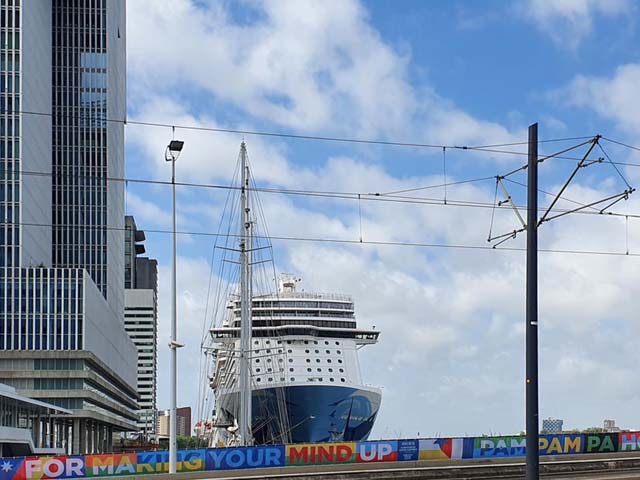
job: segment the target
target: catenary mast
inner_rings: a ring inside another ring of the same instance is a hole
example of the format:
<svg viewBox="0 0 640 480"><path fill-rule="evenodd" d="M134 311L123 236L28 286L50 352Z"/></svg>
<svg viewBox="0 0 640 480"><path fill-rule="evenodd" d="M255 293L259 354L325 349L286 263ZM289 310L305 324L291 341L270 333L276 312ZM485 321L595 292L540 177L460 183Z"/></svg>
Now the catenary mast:
<svg viewBox="0 0 640 480"><path fill-rule="evenodd" d="M242 141L241 148L241 227L242 231L240 245L241 279L240 278L241 310L240 363L240 406L238 422L240 435L240 445L245 446L252 444L251 420L252 416L251 407L251 391L249 365L249 360L252 330L251 282L251 268L249 254L251 247L251 227L249 201L248 194L249 180L246 151L246 145Z"/></svg>

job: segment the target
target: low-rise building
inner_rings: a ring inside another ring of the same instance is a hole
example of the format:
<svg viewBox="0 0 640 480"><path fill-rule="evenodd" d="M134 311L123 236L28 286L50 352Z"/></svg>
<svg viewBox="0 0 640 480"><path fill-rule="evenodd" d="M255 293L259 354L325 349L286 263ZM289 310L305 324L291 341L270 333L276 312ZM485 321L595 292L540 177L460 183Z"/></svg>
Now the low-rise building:
<svg viewBox="0 0 640 480"><path fill-rule="evenodd" d="M542 432L547 433L558 433L563 431L563 420L549 417L551 418L543 419Z"/></svg>
<svg viewBox="0 0 640 480"><path fill-rule="evenodd" d="M72 412L61 407L40 401L18 394L13 387L0 383L0 457L19 456L38 454L64 454L70 441L69 434L73 423L71 418L67 418Z"/></svg>
<svg viewBox="0 0 640 480"><path fill-rule="evenodd" d="M191 407L182 407L176 409L177 425L177 436L191 436ZM170 414L170 410L158 411L157 430L158 435L162 437L169 437Z"/></svg>
<svg viewBox="0 0 640 480"><path fill-rule="evenodd" d="M603 427L606 432L620 432L621 430L620 428L616 426L615 421L616 420L606 419L603 422Z"/></svg>

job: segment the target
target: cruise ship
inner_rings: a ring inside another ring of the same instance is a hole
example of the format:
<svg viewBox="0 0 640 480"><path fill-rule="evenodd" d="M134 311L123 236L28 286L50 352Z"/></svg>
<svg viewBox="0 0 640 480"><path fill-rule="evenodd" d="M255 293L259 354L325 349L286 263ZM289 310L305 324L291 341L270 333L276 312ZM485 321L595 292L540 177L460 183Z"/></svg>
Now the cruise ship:
<svg viewBox="0 0 640 480"><path fill-rule="evenodd" d="M254 444L348 441L366 440L370 433L381 403L381 389L363 385L358 358L358 348L377 343L379 331L357 329L353 299L347 295L332 293L313 293L297 290L299 280L291 275L281 275L277 293L253 297L250 365L251 379L251 432ZM239 299L232 299L228 305L228 316L221 327L211 329L210 335L217 346L214 357L215 367L210 382L215 394L214 445L232 445L239 409L238 358L241 330L241 305Z"/></svg>
<svg viewBox="0 0 640 480"><path fill-rule="evenodd" d="M213 419L197 423L199 435L207 437L211 446L251 445L365 440L370 433L381 403L381 390L363 384L358 358L359 348L378 342L379 331L357 328L353 298L338 293L309 293L298 289L300 279L288 274L276 277L271 244L259 221L262 210L250 171L246 147L242 141L238 162L240 187L229 192L238 195L237 202L228 200L222 218L229 218L228 233L236 229L238 235L222 235L227 243L213 247L221 254L218 290L208 339L203 341L205 371L214 397ZM204 417L209 411L210 397L206 394L198 415ZM265 265L270 263L273 267L268 273Z"/></svg>

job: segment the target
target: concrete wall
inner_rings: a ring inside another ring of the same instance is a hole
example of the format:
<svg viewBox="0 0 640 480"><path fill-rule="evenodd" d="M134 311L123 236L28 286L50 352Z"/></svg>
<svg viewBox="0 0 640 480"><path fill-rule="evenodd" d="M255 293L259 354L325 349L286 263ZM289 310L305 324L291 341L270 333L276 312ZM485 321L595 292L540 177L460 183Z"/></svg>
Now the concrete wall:
<svg viewBox="0 0 640 480"><path fill-rule="evenodd" d="M107 119L126 120L126 33L125 0L111 0L106 3L107 11ZM107 297L114 312L120 316L120 322L124 325L124 215L124 183L120 181L109 181L107 191L107 223L111 228L107 232ZM125 178L124 154L124 123L109 122L107 129L107 176L111 178Z"/></svg>
<svg viewBox="0 0 640 480"><path fill-rule="evenodd" d="M155 307L155 294L154 290L150 289L125 289L125 305L127 308L134 307L141 307L150 308L150 309Z"/></svg>
<svg viewBox="0 0 640 480"><path fill-rule="evenodd" d="M135 390L136 382L137 349L124 329L124 311L120 317L115 316L102 295L93 282L86 270L84 276L84 308L85 316L84 349L92 352Z"/></svg>

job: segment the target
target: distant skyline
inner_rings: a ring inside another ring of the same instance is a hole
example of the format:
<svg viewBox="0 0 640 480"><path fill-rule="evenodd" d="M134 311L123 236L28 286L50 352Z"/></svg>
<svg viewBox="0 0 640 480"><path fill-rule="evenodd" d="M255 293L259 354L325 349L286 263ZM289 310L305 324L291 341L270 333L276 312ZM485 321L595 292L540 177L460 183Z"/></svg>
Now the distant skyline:
<svg viewBox="0 0 640 480"><path fill-rule="evenodd" d="M538 121L541 140L600 134L633 145L640 145L640 60L637 3L629 1L561 0L400 2L298 1L203 2L194 0L137 0L127 3L128 119L175 124L452 145L484 145L526 141L526 126ZM385 389L373 437L520 432L524 427L524 253L513 252L274 241L277 270L299 274L305 289L353 294L359 325L381 329L380 344L362 349L360 359L364 379ZM614 418L621 427L638 428L635 407L640 395L634 361L640 324L636 321L640 284L637 280L639 258L540 253L540 416L562 418L571 429L599 426L605 418ZM308 141L245 135L249 156L259 186L368 193L396 191L444 182L442 150ZM361 202L364 240L487 246L491 208ZM188 346L179 351L179 405L191 405L197 422L199 347L204 329L213 237L181 235L178 246L179 340ZM261 198L271 235L359 239L360 217L355 201L262 194ZM159 372L169 371L170 236L152 231L171 229L169 188L130 182L126 187L126 210L147 233L147 252L159 261ZM578 215L544 225L540 232L540 248L640 253L640 220ZM229 185L243 135L176 129L175 137L186 142L176 166L178 181ZM164 161L164 148L172 137L172 129L127 125L126 177L170 180L170 164ZM226 193L217 190L178 187L178 229L216 232ZM524 164L525 156L446 150L446 181L496 176ZM625 186L610 164L582 169L565 196L585 203L621 191ZM447 187L447 199L493 204L496 182L489 180ZM541 165L540 189L556 192L574 163L558 160ZM614 161L640 164L640 152L604 143ZM513 212L498 210L493 227L507 232L518 224ZM640 213L640 193L614 208L614 212ZM159 408L169 407L167 376L159 374ZM632 186L640 186L640 168L624 165L621 170ZM442 187L409 194L438 199L445 197ZM540 145L545 154L571 145L570 141ZM517 203L524 203L524 188L508 185ZM524 236L509 245L523 246Z"/></svg>

